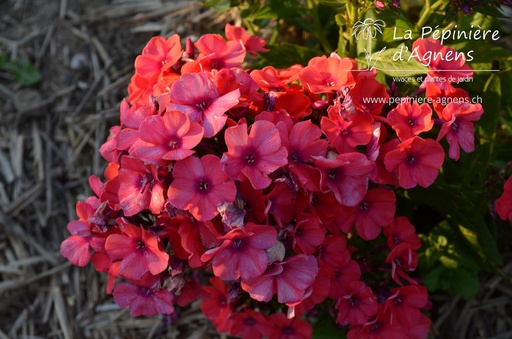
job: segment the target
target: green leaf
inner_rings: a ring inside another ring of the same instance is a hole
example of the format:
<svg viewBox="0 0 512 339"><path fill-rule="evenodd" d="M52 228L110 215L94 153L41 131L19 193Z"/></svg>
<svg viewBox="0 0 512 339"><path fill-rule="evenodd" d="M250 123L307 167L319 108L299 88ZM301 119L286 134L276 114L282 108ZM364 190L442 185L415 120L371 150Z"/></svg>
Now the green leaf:
<svg viewBox="0 0 512 339"><path fill-rule="evenodd" d="M499 46L493 45L485 41L477 40L466 40L468 41L461 42L454 44L450 44L450 46L457 51L466 53L467 61L470 66L474 63L491 63L495 60L512 60L512 52Z"/></svg>
<svg viewBox="0 0 512 339"><path fill-rule="evenodd" d="M208 1L204 2L202 6L211 8L218 12L223 13L227 12L231 9L231 5L230 0L206 0Z"/></svg>
<svg viewBox="0 0 512 339"><path fill-rule="evenodd" d="M346 5L347 0L318 0L318 1L320 4L328 6L337 8L344 7L345 3Z"/></svg>
<svg viewBox="0 0 512 339"><path fill-rule="evenodd" d="M260 67L270 65L276 68L287 68L294 64L299 64L306 65L310 59L316 56L322 55L322 52L319 50L288 43L280 43L265 46L271 51L260 55L261 62L256 66Z"/></svg>
<svg viewBox="0 0 512 339"><path fill-rule="evenodd" d="M41 80L41 74L34 65L27 61L21 63L19 68L14 73L15 78L18 83L23 86L29 86L33 85L37 83Z"/></svg>
<svg viewBox="0 0 512 339"><path fill-rule="evenodd" d="M404 77L422 74L426 74L428 72L428 68L422 65L412 57L408 47L404 43L395 48L388 48L380 53L377 51L373 53L371 63L376 69L390 76L400 77ZM367 65L367 59L362 56L355 59L364 67Z"/></svg>

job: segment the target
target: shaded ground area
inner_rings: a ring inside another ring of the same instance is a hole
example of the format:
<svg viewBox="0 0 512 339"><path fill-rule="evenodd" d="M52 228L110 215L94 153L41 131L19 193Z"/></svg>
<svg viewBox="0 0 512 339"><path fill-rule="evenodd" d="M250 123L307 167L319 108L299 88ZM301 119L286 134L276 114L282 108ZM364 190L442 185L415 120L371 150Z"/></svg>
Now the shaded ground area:
<svg viewBox="0 0 512 339"><path fill-rule="evenodd" d="M11 65L0 69L0 338L215 338L215 333L200 312L196 302L177 319L163 317L131 319L127 310L120 310L104 292L106 279L91 267L75 268L59 255L60 242L68 235L65 225L76 217L74 207L76 200L85 198L91 193L86 179L92 174L101 176L105 163L97 151L108 135L109 127L118 123L118 107L126 92L126 87L133 72L133 61L151 36L178 33L183 37L209 32L213 28L220 29L227 18L199 8L196 1L76 0L9 0L0 2L0 60ZM477 299L469 302L441 295L433 295L433 335L449 338L512 338L512 285L501 277L482 277L482 290ZM30 87L22 84L37 80L37 74L28 63L40 72L42 79ZM504 267L504 274L511 276L512 262ZM504 258L510 261L511 253L504 253Z"/></svg>

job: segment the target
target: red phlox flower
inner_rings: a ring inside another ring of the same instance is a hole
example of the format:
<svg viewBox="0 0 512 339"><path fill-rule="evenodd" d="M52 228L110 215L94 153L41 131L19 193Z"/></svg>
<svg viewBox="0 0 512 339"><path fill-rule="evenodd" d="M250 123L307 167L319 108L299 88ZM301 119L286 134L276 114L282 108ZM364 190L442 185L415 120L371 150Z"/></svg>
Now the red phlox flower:
<svg viewBox="0 0 512 339"><path fill-rule="evenodd" d="M240 41L244 46L247 52L252 56L257 56L257 52L268 52L268 49L264 48L266 41L259 37L248 33L243 27L237 27L233 26L228 23L225 27L225 32L226 38L230 41Z"/></svg>
<svg viewBox="0 0 512 339"><path fill-rule="evenodd" d="M213 224L209 221L202 222L190 219L185 217L181 218L177 217L178 220L174 220L175 223L179 223L179 227L178 232L181 237L181 244L185 251L189 252L188 261L189 264L192 268L196 268L202 266L201 256L205 252L205 248L217 244L217 238L219 235Z"/></svg>
<svg viewBox="0 0 512 339"><path fill-rule="evenodd" d="M398 145L396 149L389 152L385 155L384 162L386 169L391 172L398 172L399 185L406 189L414 188L417 184L425 188L431 185L435 180L444 161L444 151L441 145L437 142L431 139L423 139L420 137L416 136L406 140Z"/></svg>
<svg viewBox="0 0 512 339"><path fill-rule="evenodd" d="M259 70L253 70L250 75L262 90L266 92L272 91L277 92L284 92L288 90L287 84L291 83L297 79L298 74L303 67L299 65L294 65L286 69L277 69L272 66L267 66Z"/></svg>
<svg viewBox="0 0 512 339"><path fill-rule="evenodd" d="M403 285L399 278L400 277L406 280L413 285L418 283L406 275L406 271L413 271L417 268L418 262L418 257L417 253L413 250L410 244L406 243L400 243L392 249L386 259L386 263L391 263L392 267L392 271L391 271L393 280L399 284L399 285Z"/></svg>
<svg viewBox="0 0 512 339"><path fill-rule="evenodd" d="M277 293L279 303L290 305L298 304L311 294L311 287L318 272L318 268L316 260L313 256L308 256L303 254L299 254L288 258L281 262L275 262L271 264L261 276L252 279L242 280L241 288L248 292L252 298L258 301L268 302L272 299L273 295Z"/></svg>
<svg viewBox="0 0 512 339"><path fill-rule="evenodd" d="M293 84L284 92L280 93L275 100L274 110L277 111L282 109L288 112L292 116L297 119L305 118L311 114L312 110L311 106L312 102L310 98L304 93L304 89L299 85Z"/></svg>
<svg viewBox="0 0 512 339"><path fill-rule="evenodd" d="M197 299L197 298L206 299L209 297L209 294L206 292L201 284L195 281L191 281L185 280L184 284L179 292L175 296L175 302L180 306L184 307L188 305Z"/></svg>
<svg viewBox="0 0 512 339"><path fill-rule="evenodd" d="M277 231L273 226L259 225L248 223L242 228L234 228L225 235L218 238L224 240L220 246L206 251L200 259L204 262L211 260L214 274L223 280L250 279L258 277L266 270L268 262L266 250L270 248L275 244L277 237Z"/></svg>
<svg viewBox="0 0 512 339"><path fill-rule="evenodd" d="M313 331L312 326L306 321L295 317L290 319L283 313L278 313L270 315L269 320L273 326L271 330L269 335L269 339L307 339L311 338Z"/></svg>
<svg viewBox="0 0 512 339"><path fill-rule="evenodd" d="M292 193L289 186L282 182L281 182L272 187L272 191L264 197L264 198L267 203L266 212L272 214L276 220L276 224L281 225L286 224L292 221L295 217L296 195Z"/></svg>
<svg viewBox="0 0 512 339"><path fill-rule="evenodd" d="M339 298L336 304L336 308L338 312L337 322L343 325L358 325L366 323L371 317L377 314L378 306L377 298L366 284L361 281L353 281L348 286L348 293Z"/></svg>
<svg viewBox="0 0 512 339"><path fill-rule="evenodd" d="M425 103L420 105L415 101L411 104L410 99L405 97L405 101L400 104L389 112L387 116L388 122L396 132L400 140L404 141L414 136L418 135L422 132L426 132L432 129L433 125L432 115L432 111L429 105Z"/></svg>
<svg viewBox="0 0 512 339"><path fill-rule="evenodd" d="M229 318L233 311L231 307L231 303L229 297L228 288L220 278L213 277L209 279L212 286L204 286L204 289L208 295L202 297L201 309L205 315L213 324L219 332L226 332L230 330L234 321Z"/></svg>
<svg viewBox="0 0 512 339"><path fill-rule="evenodd" d="M207 138L211 137L218 133L225 125L227 118L225 112L238 104L240 96L240 90L236 89L221 96L219 96L214 82L204 73L193 73L189 74L183 74L179 80L174 82L170 90L170 95L172 102L167 105L167 110L174 111L180 111L189 116L191 122L199 122L204 129L204 137Z"/></svg>
<svg viewBox="0 0 512 339"><path fill-rule="evenodd" d="M128 96L127 101L132 104L136 103L140 100L148 100L152 91L154 84L150 80L143 77L136 73L134 73L127 87Z"/></svg>
<svg viewBox="0 0 512 339"><path fill-rule="evenodd" d="M512 223L512 176L504 183L504 190L502 194L495 202L495 209L501 219L506 220L508 219Z"/></svg>
<svg viewBox="0 0 512 339"><path fill-rule="evenodd" d="M467 153L474 151L474 133L473 122L479 120L483 112L482 104L458 103L453 102L448 104L443 110L439 116L444 122L437 139L438 143L445 136L450 146L449 149L449 157L455 160L460 159L460 147Z"/></svg>
<svg viewBox="0 0 512 339"><path fill-rule="evenodd" d="M387 339L391 338L396 339L410 339L415 337L408 337L408 329L396 326L392 326L389 322L389 314L384 311L384 304L378 304L378 311L376 317L365 323L360 325L352 326L347 334L347 339L358 339L362 338L375 339Z"/></svg>
<svg viewBox="0 0 512 339"><path fill-rule="evenodd" d="M71 235L60 244L60 254L65 257L74 265L81 267L86 266L90 261L92 254L92 249L90 245L92 238L91 224L87 221L90 215L94 213L92 206L82 201L78 201L76 205L76 212L80 219L72 221L67 224L67 228Z"/></svg>
<svg viewBox="0 0 512 339"><path fill-rule="evenodd" d="M129 156L123 156L121 159L121 167L118 174L119 184L118 194L120 207L123 209L125 216L131 216L136 214L145 209L150 209L152 213L159 214L164 205L163 188L163 184L158 179L156 172L156 168L149 165L146 166L136 158Z"/></svg>
<svg viewBox="0 0 512 339"><path fill-rule="evenodd" d="M177 111L168 111L163 116L157 115L151 116L145 119L141 124L139 130L139 134L140 140L137 141L132 149L131 155L132 155L144 161L156 164L161 164L162 160L181 160L189 156L195 152L192 149L202 140L203 134L203 128L196 122L191 123L187 115Z"/></svg>
<svg viewBox="0 0 512 339"><path fill-rule="evenodd" d="M361 277L361 270L359 265L355 260L350 260L338 270L334 274L331 280L331 284L328 295L332 300L337 300L343 296L349 294L349 286L352 282L359 281Z"/></svg>
<svg viewBox="0 0 512 339"><path fill-rule="evenodd" d="M347 248L347 241L345 236L340 233L325 236L325 240L320 248L318 255L318 266L323 269L329 272L334 272L349 262L350 258L350 254Z"/></svg>
<svg viewBox="0 0 512 339"><path fill-rule="evenodd" d="M453 78L456 83L467 77L472 77L473 71L469 66L465 64L466 58L463 52L459 52L448 46L443 46L439 40L431 38L424 39L419 38L412 44L412 56L423 65L429 67L429 71L430 81L440 88L447 89L453 88L448 80L449 78ZM435 79L444 79L439 81Z"/></svg>
<svg viewBox="0 0 512 339"><path fill-rule="evenodd" d="M407 338L414 339L422 339L427 338L431 324L431 320L424 314L420 312L420 319L416 325L409 327L405 328L405 335Z"/></svg>
<svg viewBox="0 0 512 339"><path fill-rule="evenodd" d="M238 193L242 199L245 212L245 221L251 221L257 224L263 223L268 216L266 211L266 207L263 192L264 191L260 189L256 190L249 181L243 181L241 182L237 182Z"/></svg>
<svg viewBox="0 0 512 339"><path fill-rule="evenodd" d="M297 214L295 224L292 235L293 237L293 248L296 253L302 253L308 255L313 254L318 246L322 244L325 238L326 229L321 225L317 216L309 213L302 212Z"/></svg>
<svg viewBox="0 0 512 339"><path fill-rule="evenodd" d="M320 125L322 130L325 134L331 145L337 149L339 153L354 152L357 145L365 145L370 142L372 134L372 125L373 125L371 117L365 114L342 114L338 111L343 109L339 102L328 108L328 117L324 116L322 117Z"/></svg>
<svg viewBox="0 0 512 339"><path fill-rule="evenodd" d="M389 249L394 249L398 244L405 243L409 244L412 250L418 250L421 246L421 241L416 232L414 225L410 223L409 218L402 216L398 216L388 225L383 229L384 235L386 236Z"/></svg>
<svg viewBox="0 0 512 339"><path fill-rule="evenodd" d="M199 53L197 60L202 66L204 70L209 71L213 69L231 68L240 66L244 60L246 54L246 50L242 42L238 41L226 41L220 34L204 34L199 40L195 42L195 47L198 49Z"/></svg>
<svg viewBox="0 0 512 339"><path fill-rule="evenodd" d="M268 337L268 335L273 326L273 324L262 313L254 311L250 309L246 309L241 312L236 313L232 314L230 318L233 322L230 332L231 336L240 336L245 339L260 339L264 337Z"/></svg>
<svg viewBox="0 0 512 339"><path fill-rule="evenodd" d="M321 187L324 192L331 191L333 192L338 202L346 206L355 206L360 202L366 193L368 181L368 175L373 167L373 163L367 159L366 155L356 152L338 154L335 158L313 157L314 163L321 171Z"/></svg>
<svg viewBox="0 0 512 339"><path fill-rule="evenodd" d="M404 328L409 328L417 324L420 320L421 313L420 309L426 306L428 301L428 295L425 287L418 285L409 285L391 289L391 293L393 293L386 301L384 311L390 313L390 325L400 324Z"/></svg>
<svg viewBox="0 0 512 339"><path fill-rule="evenodd" d="M182 53L180 38L176 33L167 39L163 37L152 37L144 48L141 55L138 56L135 61L135 68L136 74L148 80L151 85L155 84L161 76L165 76L167 73L171 72L171 68L181 59Z"/></svg>
<svg viewBox="0 0 512 339"><path fill-rule="evenodd" d="M198 221L208 221L215 217L219 212L217 206L222 202L234 202L236 194L236 187L234 182L227 177L221 169L219 158L213 155L205 155L200 159L194 156L192 156L176 162L173 171L174 178L168 190L168 194L169 203L178 208L189 211Z"/></svg>
<svg viewBox="0 0 512 339"><path fill-rule="evenodd" d="M386 85L382 84L374 78L374 75L368 72L357 74L355 85L348 94L351 98L354 106L357 112L367 114L375 118L382 113L382 108L388 103L389 95L386 90Z"/></svg>
<svg viewBox="0 0 512 339"><path fill-rule="evenodd" d="M134 281L141 279L146 272L156 275L164 271L168 266L169 256L161 247L159 243L159 238L141 226L137 227L118 218L122 234L112 234L107 237L105 244L105 248L112 261L121 261L119 274L127 279Z"/></svg>
<svg viewBox="0 0 512 339"><path fill-rule="evenodd" d="M315 214L320 220L324 224L328 224L336 220L340 214L339 210L343 207L336 199L333 192L330 191L325 193L319 192L313 192L307 197L308 201L308 205L311 212Z"/></svg>
<svg viewBox="0 0 512 339"><path fill-rule="evenodd" d="M378 184L385 185L389 185L398 186L399 184L398 176L391 171L387 171L384 160L387 154L392 151L397 149L398 145L400 144L400 140L398 138L394 138L377 147L378 147L378 151L377 158L374 163L375 165L371 172L370 171L369 177L372 181ZM385 138L381 135L382 141Z"/></svg>
<svg viewBox="0 0 512 339"><path fill-rule="evenodd" d="M243 124L238 126L229 127L225 132L225 141L229 151L223 155L221 162L224 170L229 177L235 180L242 180L247 177L255 189L262 189L268 187L272 180L267 176L280 167L287 164L287 150L281 143L279 132L271 122L261 120L253 122L249 135L247 135L247 125Z"/></svg>
<svg viewBox="0 0 512 339"><path fill-rule="evenodd" d="M299 304L294 306L290 306L288 312L289 317L292 316L300 318L303 314L312 309L317 305L323 302L328 296L329 291L331 287L330 280L328 276L328 272L320 269L311 288L312 291L310 296L308 297Z"/></svg>
<svg viewBox="0 0 512 339"><path fill-rule="evenodd" d="M130 315L133 317L142 316L151 317L157 314L172 314L174 311L173 301L175 296L166 289L161 287L160 278L146 273L140 280L130 283L121 282L117 284L113 292L114 300L120 307L129 307Z"/></svg>
<svg viewBox="0 0 512 339"><path fill-rule="evenodd" d="M262 101L261 95L258 93L259 87L247 72L241 69L237 68L228 69L224 68L219 71L212 71L213 76L214 74L213 80L218 90L219 95L222 96L237 89L240 91L240 96L238 104L229 110L231 111L235 117L244 116L248 110Z"/></svg>
<svg viewBox="0 0 512 339"><path fill-rule="evenodd" d="M353 59L339 57L336 53L332 53L329 57L324 56L312 58L308 63L308 64L299 74L299 78L302 84L312 92L316 94L337 91L341 92L346 87L353 86L355 83L351 70L358 68Z"/></svg>
<svg viewBox="0 0 512 339"><path fill-rule="evenodd" d="M451 88L447 90L440 88L433 83L428 81L426 88L425 97L430 99L434 109L437 114L440 115L446 105L452 102L465 102L469 103L471 99L468 94L464 89L460 88Z"/></svg>
<svg viewBox="0 0 512 339"><path fill-rule="evenodd" d="M396 198L394 192L390 190L378 188L376 188L369 191L357 207L356 206L357 215L355 219L355 227L359 236L365 240L374 240L380 233L382 228L392 222L393 220L396 209Z"/></svg>

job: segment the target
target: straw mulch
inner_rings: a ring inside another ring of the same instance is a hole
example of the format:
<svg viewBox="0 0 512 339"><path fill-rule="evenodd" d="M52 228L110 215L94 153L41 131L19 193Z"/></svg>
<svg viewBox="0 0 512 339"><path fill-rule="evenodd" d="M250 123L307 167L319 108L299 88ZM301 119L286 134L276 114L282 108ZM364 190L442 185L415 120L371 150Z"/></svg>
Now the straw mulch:
<svg viewBox="0 0 512 339"><path fill-rule="evenodd" d="M42 74L42 82L23 88L10 72L0 70L0 338L205 338L218 337L201 314L197 302L177 317L131 318L126 310L120 310L104 292L106 279L91 267L77 268L70 265L59 253L60 243L69 235L65 224L76 218L74 204L92 194L86 180L93 174L101 177L105 163L97 150L106 139L110 126L119 123L118 112L119 104L126 94L126 87L133 72L133 61L151 36L178 33L183 37L200 34L223 27L223 21L230 20L199 7L197 1L177 0L9 0L0 2L0 55L6 54L12 60L29 59ZM499 334L512 336L511 306L512 287L510 283L497 277L485 281L478 299L471 302L440 296L435 301L434 334L459 333L461 337L491 337ZM503 271L510 277L512 265L508 264Z"/></svg>

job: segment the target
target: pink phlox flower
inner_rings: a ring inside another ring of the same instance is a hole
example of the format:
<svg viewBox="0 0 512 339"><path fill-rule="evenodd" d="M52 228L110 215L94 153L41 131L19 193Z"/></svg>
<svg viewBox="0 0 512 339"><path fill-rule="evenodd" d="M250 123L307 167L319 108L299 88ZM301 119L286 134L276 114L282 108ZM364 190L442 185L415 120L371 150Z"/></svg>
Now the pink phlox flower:
<svg viewBox="0 0 512 339"><path fill-rule="evenodd" d="M310 296L305 299L299 304L289 307L288 312L288 317L296 317L300 318L302 315L311 310L317 305L323 302L328 296L329 291L331 286L330 280L326 271L320 269L311 288L312 292L311 292Z"/></svg>
<svg viewBox="0 0 512 339"><path fill-rule="evenodd" d="M313 333L313 329L311 325L306 321L296 317L292 318L288 318L284 313L278 313L270 315L269 320L273 325L268 338L271 339L310 339Z"/></svg>
<svg viewBox="0 0 512 339"><path fill-rule="evenodd" d="M119 159L122 151L117 148L117 138L121 130L121 126L112 126L109 131L109 135L105 143L100 146L99 152L104 159L111 163L119 163Z"/></svg>
<svg viewBox="0 0 512 339"><path fill-rule="evenodd" d="M228 23L225 27L225 32L226 38L230 41L240 41L244 46L247 52L252 56L257 56L257 52L268 52L268 49L264 48L266 41L259 37L248 33L243 27L235 27Z"/></svg>
<svg viewBox="0 0 512 339"><path fill-rule="evenodd" d="M311 287L318 272L317 260L312 256L308 256L303 254L299 254L288 258L281 262L275 262L268 266L265 272L259 276L252 279L243 279L241 285L242 289L249 293L252 298L259 301L267 302L271 300L273 295L277 293L277 298L279 303L290 305L298 304L311 294Z"/></svg>
<svg viewBox="0 0 512 339"><path fill-rule="evenodd" d="M88 221L89 217L94 213L92 206L82 201L78 201L76 205L76 211L80 219L72 221L67 224L67 228L71 235L60 244L60 251L61 255L67 258L72 264L80 267L84 267L90 262L92 254L92 249L90 245L93 236L91 228L92 226Z"/></svg>
<svg viewBox="0 0 512 339"><path fill-rule="evenodd" d="M428 296L426 288L420 285L409 285L389 290L393 293L386 301L384 311L390 313L390 325L399 324L406 329L417 324L420 320L421 313L420 309L426 306L428 301Z"/></svg>
<svg viewBox="0 0 512 339"><path fill-rule="evenodd" d="M241 92L237 89L220 96L214 82L203 72L199 73L183 74L179 80L174 82L170 90L170 96L172 100L167 106L167 110L174 111L180 111L189 116L191 122L199 122L204 129L204 137L207 138L211 137L218 133L225 125L227 118L225 112L238 104Z"/></svg>
<svg viewBox="0 0 512 339"><path fill-rule="evenodd" d="M406 98L405 102L401 103L389 112L387 116L388 122L396 132L401 141L404 141L423 132L426 132L432 129L433 125L432 115L432 111L429 105L425 103L420 106L415 100L411 105L409 98Z"/></svg>
<svg viewBox="0 0 512 339"><path fill-rule="evenodd" d="M356 206L366 194L368 182L368 175L374 166L372 162L368 160L365 155L357 152L338 154L335 158L313 157L314 163L321 171L321 188L323 192L332 191L335 196L337 201L346 206Z"/></svg>
<svg viewBox="0 0 512 339"><path fill-rule="evenodd" d="M195 44L195 45L199 52L197 59L202 66L204 70L209 71L213 69L231 68L240 66L243 62L246 54L246 50L242 42L237 40L235 41L226 41L220 34L204 34Z"/></svg>
<svg viewBox="0 0 512 339"><path fill-rule="evenodd" d="M180 209L187 210L199 221L207 221L213 219L219 212L217 208L221 202L234 202L236 194L236 187L234 182L228 178L221 169L220 159L213 155L205 155L200 159L194 156L191 156L179 161L177 161L173 169L173 175L174 179L169 188L167 193L170 204Z"/></svg>
<svg viewBox="0 0 512 339"><path fill-rule="evenodd" d="M399 185L406 189L412 188L419 184L420 186L425 188L431 185L435 180L444 161L444 151L441 145L437 142L431 139L423 139L420 137L416 136L406 140L398 145L396 149L389 152L385 155L384 162L385 166L388 171L398 173Z"/></svg>
<svg viewBox="0 0 512 339"><path fill-rule="evenodd" d="M131 216L136 214L145 209L149 209L153 214L159 214L163 207L164 203L163 190L163 184L158 178L155 166L145 165L136 158L129 156L123 156L121 159L121 167L118 174L119 184L118 194L120 207L123 209L125 216Z"/></svg>
<svg viewBox="0 0 512 339"><path fill-rule="evenodd" d="M207 251L202 255L201 260L205 262L212 260L212 265L214 274L224 280L235 280L239 278L246 279L250 279L258 277L266 270L268 262L266 250L270 248L275 244L277 237L277 231L273 226L259 225L248 223L242 228L234 228L225 235L218 238L224 240L220 246Z"/></svg>
<svg viewBox="0 0 512 339"><path fill-rule="evenodd" d="M181 244L185 251L189 252L188 259L189 265L193 268L197 268L203 265L201 258L202 254L205 252L205 248L213 245L217 243L218 232L210 221L201 222L184 217L178 217L173 221L179 224L178 232L181 237Z"/></svg>
<svg viewBox="0 0 512 339"><path fill-rule="evenodd" d="M310 191L319 191L320 173L313 165L313 157L323 157L326 155L328 143L325 139L320 139L323 134L321 130L309 120L295 123L289 133L281 133L282 137L282 142L288 150L288 169L297 179L301 186Z"/></svg>
<svg viewBox="0 0 512 339"><path fill-rule="evenodd" d="M203 136L203 128L196 122L191 122L187 115L177 111L167 111L163 116L157 115L151 116L145 119L141 124L139 130L139 134L140 140L136 141L131 150L130 154L144 161L156 164L162 164L162 160L182 160L194 153L193 148L199 144Z"/></svg>
<svg viewBox="0 0 512 339"><path fill-rule="evenodd" d="M394 249L398 244L405 243L409 244L412 250L418 250L421 246L421 241L416 232L414 225L410 223L409 218L402 216L398 216L388 225L383 229L384 235L386 236L389 249Z"/></svg>
<svg viewBox="0 0 512 339"><path fill-rule="evenodd" d="M281 141L279 132L273 123L266 121L255 121L252 126L248 136L246 124L230 127L225 131L225 141L229 152L225 152L221 160L225 173L231 178L235 180L241 180L248 179L255 189L262 189L268 187L273 180L268 176L279 168L287 164L287 151L285 147L281 145Z"/></svg>
<svg viewBox="0 0 512 339"><path fill-rule="evenodd" d="M249 108L262 100L261 96L258 92L259 87L247 72L241 69L237 68L228 69L224 68L219 71L214 70L212 73L214 75L213 80L217 88L219 95L222 96L237 89L240 91L240 96L238 104L229 110L231 111L235 117L244 116Z"/></svg>
<svg viewBox="0 0 512 339"><path fill-rule="evenodd" d="M140 280L129 283L122 282L117 284L113 292L114 300L120 307L129 307L130 315L133 317L142 316L151 317L157 314L162 314L166 315L174 313L174 308L173 303L174 299L174 295L161 285L159 276L153 276L149 274L145 274Z"/></svg>
<svg viewBox="0 0 512 339"><path fill-rule="evenodd" d="M348 286L348 293L339 298L336 304L336 308L338 311L337 322L343 325L358 325L366 323L371 317L377 314L378 306L377 298L366 284L361 281L353 281Z"/></svg>
<svg viewBox="0 0 512 339"><path fill-rule="evenodd" d="M504 190L502 194L495 202L495 209L501 219L506 220L508 219L512 223L512 176L504 183Z"/></svg>
<svg viewBox="0 0 512 339"><path fill-rule="evenodd" d="M482 104L474 104L459 102L452 102L447 105L439 115L444 122L437 139L438 143L445 136L450 146L449 149L449 157L457 161L460 157L460 147L467 153L474 151L474 131L473 122L479 120L483 112Z"/></svg>
<svg viewBox="0 0 512 339"><path fill-rule="evenodd" d="M336 91L340 92L346 87L351 87L355 85L354 78L351 71L357 68L356 64L352 59L339 57L336 53L332 53L329 57L324 56L312 58L308 63L308 64L299 74L299 78L302 84L314 94L325 93Z"/></svg>
<svg viewBox="0 0 512 339"><path fill-rule="evenodd" d="M105 244L105 248L112 261L121 261L119 274L127 279L134 281L141 279L146 272L156 275L164 271L168 266L169 256L162 248L158 237L141 226L138 227L122 220L118 218L122 234L112 234L107 237Z"/></svg>
<svg viewBox="0 0 512 339"><path fill-rule="evenodd" d="M126 100L122 101L120 109L120 119L122 128L119 132L116 139L117 143L116 148L120 150L129 150L139 137L139 128L141 123L148 117L157 113L154 105L145 104L143 105L134 105L130 107Z"/></svg>
<svg viewBox="0 0 512 339"><path fill-rule="evenodd" d="M401 141L397 138L392 138L392 139L378 146L378 151L377 158L374 163L375 165L369 175L370 180L378 184L385 185L392 185L396 187L399 186L399 180L398 175L392 171L387 170L385 163L385 158L388 153L394 150L396 150ZM380 137L384 141L387 137L387 132L385 132L385 128L381 130L382 133Z"/></svg>
<svg viewBox="0 0 512 339"><path fill-rule="evenodd" d="M331 145L337 149L339 153L354 152L356 147L356 146L368 144L371 140L373 123L371 117L365 114L340 114L339 110L343 110L339 103L338 103L328 108L328 117L324 116L322 117L320 125L327 138Z"/></svg>

